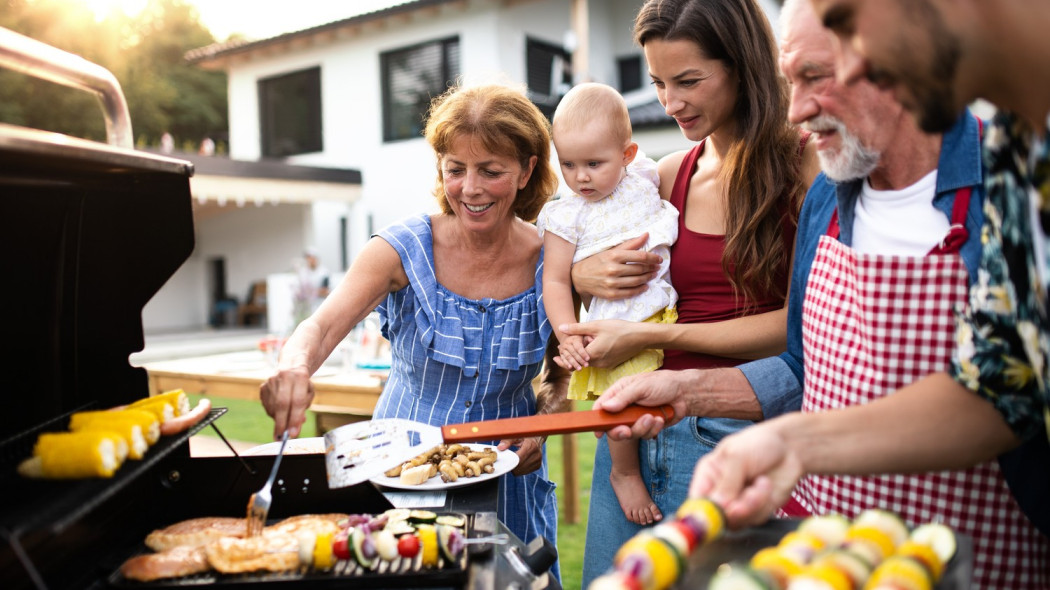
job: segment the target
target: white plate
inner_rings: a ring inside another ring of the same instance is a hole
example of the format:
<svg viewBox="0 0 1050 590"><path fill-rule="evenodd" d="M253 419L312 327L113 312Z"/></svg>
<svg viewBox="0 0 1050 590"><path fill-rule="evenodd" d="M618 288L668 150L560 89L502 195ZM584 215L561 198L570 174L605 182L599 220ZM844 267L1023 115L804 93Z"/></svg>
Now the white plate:
<svg viewBox="0 0 1050 590"><path fill-rule="evenodd" d="M325 451L323 437L309 437L305 438L288 440L285 449L285 455L296 454L323 454ZM250 448L240 454L249 456L268 455L276 455L280 447L280 441L275 441Z"/></svg>
<svg viewBox="0 0 1050 590"><path fill-rule="evenodd" d="M454 482L443 483L440 474L419 485L410 485L402 483L399 477L388 477L381 474L371 479L372 483L386 487L407 490L441 490L470 485L493 479L512 470L517 466L519 459L516 453L508 449L498 453L497 459L493 464L494 472L475 477L460 477ZM475 444L465 444L472 449L482 450L486 448L495 448L495 445Z"/></svg>

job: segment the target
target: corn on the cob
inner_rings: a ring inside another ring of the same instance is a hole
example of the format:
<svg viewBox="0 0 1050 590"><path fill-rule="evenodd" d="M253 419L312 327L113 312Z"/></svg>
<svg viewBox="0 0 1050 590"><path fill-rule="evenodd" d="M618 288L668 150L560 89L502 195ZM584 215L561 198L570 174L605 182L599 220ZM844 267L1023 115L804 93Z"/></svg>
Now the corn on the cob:
<svg viewBox="0 0 1050 590"><path fill-rule="evenodd" d="M117 447L122 438L120 434L109 431L82 431L84 432L44 433L39 436L34 449L34 456L19 465L18 470L23 476L59 479L98 477L111 477L120 465L117 453Z"/></svg>
<svg viewBox="0 0 1050 590"><path fill-rule="evenodd" d="M155 443L160 437L160 422L152 413L144 410L127 409L124 410L79 412L72 415L69 427L71 431L94 430L109 430L118 432L127 440L129 447L129 456L133 459L141 459L151 444Z"/></svg>
<svg viewBox="0 0 1050 590"><path fill-rule="evenodd" d="M147 405L153 403L157 403L160 399L172 405L174 416L181 416L191 410L189 398L181 388L138 400L128 405L127 408L137 408L143 405Z"/></svg>
<svg viewBox="0 0 1050 590"><path fill-rule="evenodd" d="M152 412L161 423L170 420L176 416L175 406L168 399L152 398L141 399L131 405L127 406L127 409L132 409Z"/></svg>

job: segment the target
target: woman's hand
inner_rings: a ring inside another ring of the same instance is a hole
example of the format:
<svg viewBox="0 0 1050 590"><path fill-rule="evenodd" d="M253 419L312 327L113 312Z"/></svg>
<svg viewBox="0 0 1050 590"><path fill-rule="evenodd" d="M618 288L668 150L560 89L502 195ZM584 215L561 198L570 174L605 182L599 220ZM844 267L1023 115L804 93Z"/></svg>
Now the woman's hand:
<svg viewBox="0 0 1050 590"><path fill-rule="evenodd" d="M573 264L571 273L573 285L578 292L590 298L595 297L610 300L619 300L638 295L646 291L648 282L655 277L662 260L659 255L642 250L648 239L648 232L607 250L593 255Z"/></svg>
<svg viewBox="0 0 1050 590"><path fill-rule="evenodd" d="M528 474L541 468L543 463L543 446L545 441L545 437L533 437L524 439L509 439L500 441L498 448L500 452L512 446L518 447L515 452L519 458L519 463L512 472L513 475L520 476Z"/></svg>
<svg viewBox="0 0 1050 590"><path fill-rule="evenodd" d="M260 398L268 415L274 419L274 438L279 439L286 427L289 431L289 436L294 438L299 435L306 416L306 412L314 397L314 389L310 379L310 371L304 366L297 366L289 369L282 369L265 381L260 388Z"/></svg>
<svg viewBox="0 0 1050 590"><path fill-rule="evenodd" d="M612 368L635 356L646 347L646 343L638 338L639 332L646 324L621 320L595 320L590 322L568 324L558 327L561 332L570 336L581 336L586 344L586 353L587 365L602 368ZM572 370L577 369L571 363L567 364L563 354L554 360L564 368Z"/></svg>

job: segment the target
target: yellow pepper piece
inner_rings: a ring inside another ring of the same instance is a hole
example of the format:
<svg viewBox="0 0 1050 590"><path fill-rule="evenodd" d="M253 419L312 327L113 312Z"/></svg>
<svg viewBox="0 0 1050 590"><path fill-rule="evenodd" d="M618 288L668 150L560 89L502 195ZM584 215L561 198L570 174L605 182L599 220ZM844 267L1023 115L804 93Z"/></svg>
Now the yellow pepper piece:
<svg viewBox="0 0 1050 590"><path fill-rule="evenodd" d="M897 555L910 557L918 561L924 565L935 583L940 580L943 573L945 564L941 560L933 548L925 544L909 540L903 543L897 550Z"/></svg>
<svg viewBox="0 0 1050 590"><path fill-rule="evenodd" d="M664 590L674 584L681 572L681 562L677 554L669 543L653 536L648 536L643 546L653 563L653 590Z"/></svg>
<svg viewBox="0 0 1050 590"><path fill-rule="evenodd" d="M819 537L811 533L796 531L787 532L778 543L778 547L786 548L795 545L799 545L810 548L814 551L820 551L825 545L823 540Z"/></svg>
<svg viewBox="0 0 1050 590"><path fill-rule="evenodd" d="M893 555L877 567L865 585L865 590L891 584L903 590L931 590L933 585L926 568L918 561L911 557Z"/></svg>
<svg viewBox="0 0 1050 590"><path fill-rule="evenodd" d="M804 566L790 555L774 547L766 547L755 554L750 561L750 567L767 573L781 583L782 587L786 587L790 579L802 572Z"/></svg>
<svg viewBox="0 0 1050 590"><path fill-rule="evenodd" d="M852 582L847 575L835 567L827 563L816 563L805 568L803 572L795 579L806 579L820 581L824 583L829 590L852 590L853 586Z"/></svg>
<svg viewBox="0 0 1050 590"><path fill-rule="evenodd" d="M862 525L860 526L853 526L847 531L846 538L846 542L855 541L862 541L874 546L880 554L877 561L881 561L891 555L895 552L895 545L891 537L881 530L872 526Z"/></svg>
<svg viewBox="0 0 1050 590"><path fill-rule="evenodd" d="M417 533L419 537L421 545L421 556L423 567L435 567L438 565L439 555L437 535L435 526L422 524L417 526Z"/></svg>
<svg viewBox="0 0 1050 590"><path fill-rule="evenodd" d="M707 523L708 527L707 533L704 542L705 544L718 538L721 534L725 525L725 518L721 508L711 501L705 498L691 498L684 501L675 514L677 518L682 518L691 514L698 515Z"/></svg>
<svg viewBox="0 0 1050 590"><path fill-rule="evenodd" d="M312 559L314 568L326 570L329 569L335 565L336 560L333 552L332 543L334 534L330 532L326 532L317 535L313 550Z"/></svg>

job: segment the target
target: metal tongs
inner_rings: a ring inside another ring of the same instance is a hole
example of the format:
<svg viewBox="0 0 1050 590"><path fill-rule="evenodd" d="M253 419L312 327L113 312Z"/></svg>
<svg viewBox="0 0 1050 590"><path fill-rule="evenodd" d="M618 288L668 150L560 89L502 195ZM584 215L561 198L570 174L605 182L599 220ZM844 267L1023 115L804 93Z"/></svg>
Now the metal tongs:
<svg viewBox="0 0 1050 590"><path fill-rule="evenodd" d="M289 430L285 429L281 438L281 443L268 479L260 490L252 494L249 500L247 508L247 537L260 535L266 523L272 498L271 489L280 465L289 435Z"/></svg>
<svg viewBox="0 0 1050 590"><path fill-rule="evenodd" d="M509 535L505 533L499 533L486 536L476 537L467 537L462 540L464 545L485 545L489 544L498 545L506 545L509 541Z"/></svg>

